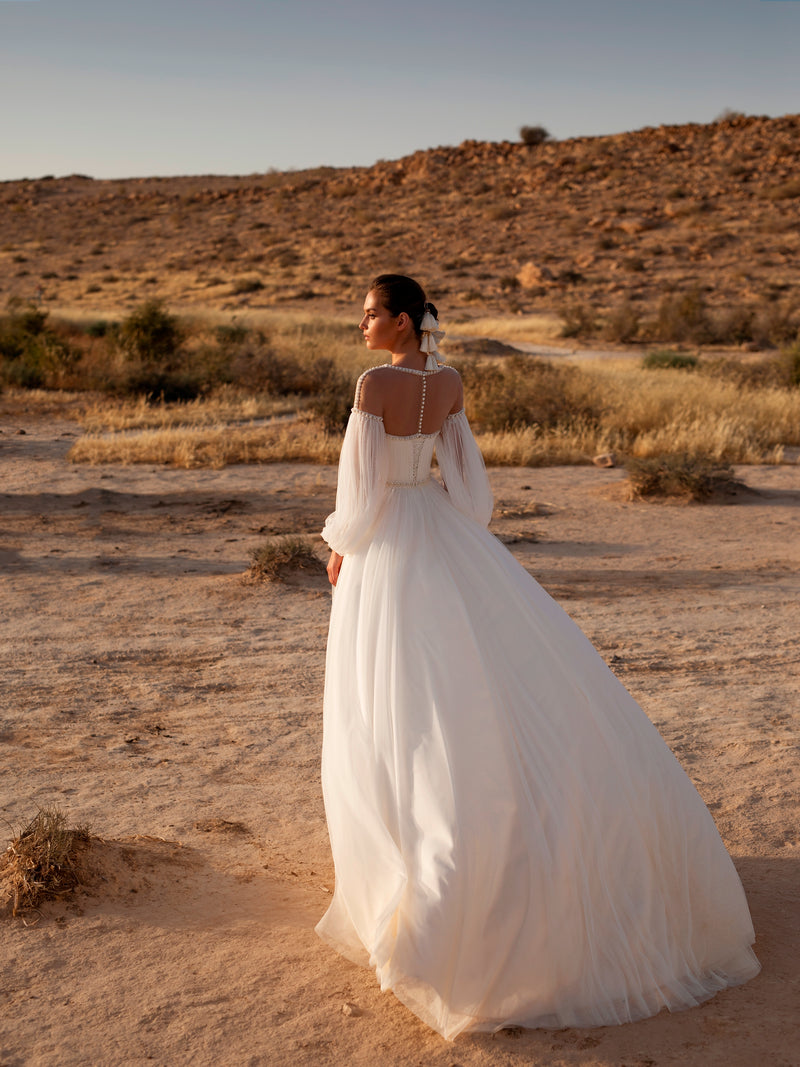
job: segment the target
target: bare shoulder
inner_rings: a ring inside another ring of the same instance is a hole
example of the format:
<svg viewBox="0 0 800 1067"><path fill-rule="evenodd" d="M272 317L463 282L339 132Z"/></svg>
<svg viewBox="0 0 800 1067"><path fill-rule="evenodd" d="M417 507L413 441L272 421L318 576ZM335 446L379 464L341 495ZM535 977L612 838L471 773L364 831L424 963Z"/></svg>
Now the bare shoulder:
<svg viewBox="0 0 800 1067"><path fill-rule="evenodd" d="M440 372L444 377L451 403L450 413L455 413L463 407L463 385L459 374L457 370L450 366L442 368Z"/></svg>
<svg viewBox="0 0 800 1067"><path fill-rule="evenodd" d="M383 415L384 402L388 391L388 367L378 366L363 372L358 381L356 393L356 406L361 410L378 415Z"/></svg>

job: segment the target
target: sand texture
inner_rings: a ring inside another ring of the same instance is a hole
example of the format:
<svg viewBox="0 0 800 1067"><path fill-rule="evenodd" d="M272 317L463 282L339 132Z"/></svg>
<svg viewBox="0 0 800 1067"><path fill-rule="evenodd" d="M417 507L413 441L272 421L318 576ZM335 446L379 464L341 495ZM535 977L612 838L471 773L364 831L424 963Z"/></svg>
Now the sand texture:
<svg viewBox="0 0 800 1067"><path fill-rule="evenodd" d="M340 959L318 940L312 928L328 902L333 878L320 789L321 704L329 594L323 571L271 585L243 585L249 552L270 533L318 531L333 502L336 469L301 465L241 466L219 471L70 466L65 457L78 432L74 424L27 417L3 423L0 558L3 568L0 813L9 837L41 805L55 803L95 832L88 885L70 900L47 903L38 915L0 920L0 1065L334 1065L455 1067L538 1065L786 1067L800 1062L798 963L800 957L797 746L800 466L742 468L748 491L701 507L624 502L621 471L583 468L493 470L496 533L576 619L658 726L711 809L748 892L764 971L757 979L692 1011L611 1029L504 1032L443 1041L376 985L373 976Z"/></svg>

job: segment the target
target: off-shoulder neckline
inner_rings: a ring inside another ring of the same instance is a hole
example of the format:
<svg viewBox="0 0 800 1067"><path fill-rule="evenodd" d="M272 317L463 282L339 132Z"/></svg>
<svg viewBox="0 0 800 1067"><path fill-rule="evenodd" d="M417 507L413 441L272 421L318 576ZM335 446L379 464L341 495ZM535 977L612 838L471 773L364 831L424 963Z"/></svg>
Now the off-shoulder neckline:
<svg viewBox="0 0 800 1067"><path fill-rule="evenodd" d="M386 368L412 374L426 376L434 375L447 368L447 365L440 365L434 370L423 369L419 370L414 368L397 365L390 363L385 363L368 368L362 373L361 377L374 370Z"/></svg>

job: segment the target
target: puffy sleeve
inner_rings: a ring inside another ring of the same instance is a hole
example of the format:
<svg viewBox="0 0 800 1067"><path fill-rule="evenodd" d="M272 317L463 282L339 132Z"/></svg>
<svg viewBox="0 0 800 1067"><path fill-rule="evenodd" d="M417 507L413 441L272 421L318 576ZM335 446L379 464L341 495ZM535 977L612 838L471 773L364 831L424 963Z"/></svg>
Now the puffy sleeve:
<svg viewBox="0 0 800 1067"><path fill-rule="evenodd" d="M464 409L446 419L436 446L438 462L445 487L452 502L458 510L487 527L492 515L493 499L482 456L472 433Z"/></svg>
<svg viewBox="0 0 800 1067"><path fill-rule="evenodd" d="M322 537L335 552L344 555L356 552L368 544L372 528L387 494L387 453L383 419L354 407L350 415L340 455L335 511L329 515L322 531Z"/></svg>

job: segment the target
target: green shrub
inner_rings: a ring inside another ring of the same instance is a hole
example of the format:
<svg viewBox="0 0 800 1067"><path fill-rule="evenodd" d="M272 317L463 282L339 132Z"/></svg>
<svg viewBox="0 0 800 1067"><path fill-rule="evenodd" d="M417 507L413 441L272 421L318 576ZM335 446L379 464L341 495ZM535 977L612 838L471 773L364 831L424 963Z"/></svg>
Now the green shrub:
<svg viewBox="0 0 800 1067"><path fill-rule="evenodd" d="M649 352L642 358L642 365L644 369L673 369L692 370L696 368L699 362L697 356L668 349L657 349Z"/></svg>
<svg viewBox="0 0 800 1067"><path fill-rule="evenodd" d="M80 358L80 352L70 343L63 330L59 332L47 322L48 314L34 305L24 305L12 300L7 314L0 319L0 377L4 382L25 388L55 387L61 385L65 375L73 369Z"/></svg>
<svg viewBox="0 0 800 1067"><path fill-rule="evenodd" d="M143 368L165 373L179 369L181 359L181 346L183 342L183 332L176 317L168 313L162 300L152 299L142 304L120 323L114 332L116 343L129 361L138 364Z"/></svg>

